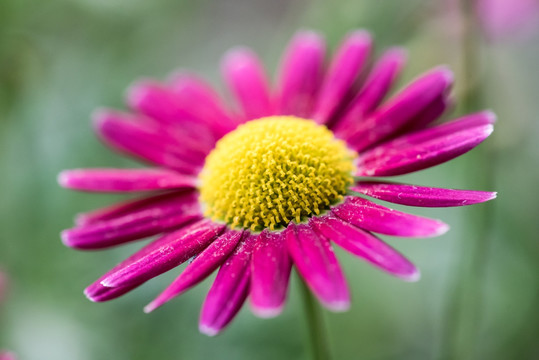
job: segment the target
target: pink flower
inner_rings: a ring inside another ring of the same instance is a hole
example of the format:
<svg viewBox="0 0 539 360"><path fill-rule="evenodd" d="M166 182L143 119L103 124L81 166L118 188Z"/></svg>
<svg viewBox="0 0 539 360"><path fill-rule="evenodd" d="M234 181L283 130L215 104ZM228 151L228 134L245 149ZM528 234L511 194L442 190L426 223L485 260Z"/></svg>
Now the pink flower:
<svg viewBox="0 0 539 360"><path fill-rule="evenodd" d="M533 32L539 30L539 0L477 0L475 7L476 13L481 25L488 37L494 39Z"/></svg>
<svg viewBox="0 0 539 360"><path fill-rule="evenodd" d="M448 106L453 75L446 67L435 68L417 78L394 96L384 100L405 64L404 51L395 48L386 51L370 70L366 70L372 44L369 33L355 30L346 36L326 69L324 39L315 32L299 32L292 40L283 57L276 86L271 87L259 59L248 49L236 48L225 55L222 65L224 79L237 103L237 112L224 105L219 96L202 79L190 74L177 74L163 84L153 80L140 81L130 89L127 100L132 114L103 109L95 115L95 128L101 138L115 149L157 166L149 169L87 169L63 171L59 176L60 185L76 190L103 192L154 192L137 200L78 215L75 227L62 232L63 243L77 249L103 249L155 235L162 234L86 288L86 297L95 302L112 300L191 259L183 273L144 309L149 312L189 289L220 268L201 310L200 331L214 336L230 322L249 296L253 313L264 318L278 315L285 303L292 264L322 304L334 312L348 309L350 301L346 280L332 249L334 243L383 271L407 281L417 281L420 271L408 260L373 234L409 237L438 236L449 229L444 222L400 212L372 202L367 197L409 206L442 207L470 205L494 199L496 193L409 185L371 178L406 174L440 164L470 151L493 132L494 114L482 111L439 125L433 125Z"/></svg>
<svg viewBox="0 0 539 360"><path fill-rule="evenodd" d="M16 360L16 357L14 353L0 350L0 360Z"/></svg>

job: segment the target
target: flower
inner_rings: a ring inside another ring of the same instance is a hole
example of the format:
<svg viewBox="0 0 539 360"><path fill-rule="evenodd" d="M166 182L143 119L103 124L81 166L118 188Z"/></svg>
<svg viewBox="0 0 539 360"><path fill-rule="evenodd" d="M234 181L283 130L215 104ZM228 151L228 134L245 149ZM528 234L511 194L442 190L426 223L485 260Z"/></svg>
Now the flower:
<svg viewBox="0 0 539 360"><path fill-rule="evenodd" d="M65 245L79 249L101 249L155 235L162 234L86 288L86 297L97 302L112 300L186 261L191 262L173 283L144 309L149 312L192 287L220 268L202 308L199 328L204 334L215 335L234 318L248 296L254 314L263 317L277 316L284 306L292 264L325 308L342 312L349 307L349 291L332 247L332 242L371 264L406 281L417 281L420 273L414 265L372 233L409 237L438 236L449 229L443 222L396 211L371 201L367 197L409 206L440 207L469 205L493 199L496 193L417 186L379 180L372 178L405 174L440 164L473 149L493 132L494 115L486 110L439 125L432 125L449 106L449 91L454 77L446 67L438 67L418 77L396 95L384 100L405 64L405 51L395 48L387 50L363 78L372 43L369 33L355 30L346 36L326 70L324 66L325 44L320 34L304 31L295 36L284 54L275 90L270 90L262 65L254 53L246 48L234 48L223 57L222 69L225 80L237 103L236 111L229 109L203 80L189 73L175 74L166 84L144 79L131 87L126 98L132 114L108 110L97 111L94 125L99 136L114 148L157 166L150 169L83 169L63 171L58 178L63 187L84 191L111 192L154 192L141 198L77 216L75 227L61 233Z"/></svg>
<svg viewBox="0 0 539 360"><path fill-rule="evenodd" d="M486 35L491 39L511 38L517 35L524 36L533 34L537 32L539 21L539 0L514 0L510 1L502 0L478 0L475 4L475 13Z"/></svg>
<svg viewBox="0 0 539 360"><path fill-rule="evenodd" d="M16 357L14 353L0 350L0 360L16 360Z"/></svg>
<svg viewBox="0 0 539 360"><path fill-rule="evenodd" d="M539 0L478 0L472 1L450 0L441 1L439 9L441 17L436 20L438 22L441 20L447 22L445 26L454 36L466 31L466 27L472 26L477 28L488 41L493 43L502 42L510 40L527 40L536 35L539 29Z"/></svg>

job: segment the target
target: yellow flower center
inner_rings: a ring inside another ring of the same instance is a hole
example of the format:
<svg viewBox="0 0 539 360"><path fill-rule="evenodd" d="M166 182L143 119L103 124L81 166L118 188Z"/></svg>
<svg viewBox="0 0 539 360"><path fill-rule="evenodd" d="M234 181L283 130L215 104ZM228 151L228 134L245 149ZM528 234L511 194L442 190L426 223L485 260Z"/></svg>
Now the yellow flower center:
<svg viewBox="0 0 539 360"><path fill-rule="evenodd" d="M272 116L245 123L218 141L216 147L208 156L203 170L200 175L201 181L200 197L205 206L205 215L210 216L215 220L225 221L232 227L249 228L255 232L266 228L275 229L286 225L294 219L297 223L310 216L319 214L340 200L353 180L352 176L354 153L350 151L342 141L335 139L331 131L311 121L290 116Z"/></svg>

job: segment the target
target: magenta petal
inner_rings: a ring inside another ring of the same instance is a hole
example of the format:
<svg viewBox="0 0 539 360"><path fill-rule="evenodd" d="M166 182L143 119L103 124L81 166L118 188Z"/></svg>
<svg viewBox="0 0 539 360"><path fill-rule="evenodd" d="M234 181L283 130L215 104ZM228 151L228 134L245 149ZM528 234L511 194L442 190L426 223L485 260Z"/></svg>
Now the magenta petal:
<svg viewBox="0 0 539 360"><path fill-rule="evenodd" d="M133 285L124 287L115 287L113 288L104 286L100 283L100 279L89 286L84 290L84 293L87 298L93 302L103 302L112 300L121 296L129 292L139 286L140 284Z"/></svg>
<svg viewBox="0 0 539 360"><path fill-rule="evenodd" d="M223 128L223 123L228 125L231 121L219 108L210 90L203 87L203 85L189 77L188 86L176 86L179 88L169 88L164 85L151 80L146 80L140 81L131 86L127 95L127 101L130 107L143 114L164 124L186 128L198 127L201 131L211 131L216 135L221 136L232 129L231 126Z"/></svg>
<svg viewBox="0 0 539 360"><path fill-rule="evenodd" d="M437 68L423 75L414 81L397 95L389 100L365 120L359 123L354 133L346 139L352 148L359 152L389 137L403 127L412 120L426 108L433 100L439 97L447 91L451 85L453 80L452 73L447 68Z"/></svg>
<svg viewBox="0 0 539 360"><path fill-rule="evenodd" d="M409 148L412 146L424 143L432 139L443 138L460 131L469 130L480 127L486 127L495 123L496 119L496 115L488 110L466 115L457 119L432 127L403 136L397 138L388 142L381 144L382 146L389 145L393 151L398 151ZM368 152L372 156L376 157L381 153L373 150ZM376 147L382 150L385 149L382 147Z"/></svg>
<svg viewBox="0 0 539 360"><path fill-rule="evenodd" d="M387 94L403 68L406 57L405 52L401 49L395 48L387 51L376 64L361 89L348 106L343 115L337 122L333 128L334 133L339 137L345 139L356 130L357 124L367 116L377 107Z"/></svg>
<svg viewBox="0 0 539 360"><path fill-rule="evenodd" d="M444 112L452 105L452 100L444 94L434 100L426 107L405 126L398 131L393 137L395 138L411 132L421 130L425 128L432 123L441 117Z"/></svg>
<svg viewBox="0 0 539 360"><path fill-rule="evenodd" d="M197 173L203 163L204 155L187 148L185 148L176 143L172 143L170 139L159 134L156 130L145 124L137 123L134 121L126 121L125 115L116 112L106 111L100 111L94 116L96 130L103 140L115 148L119 150L159 165L173 169L183 173L192 174Z"/></svg>
<svg viewBox="0 0 539 360"><path fill-rule="evenodd" d="M382 206L368 200L357 197L346 197L345 201L332 209L332 213L343 220L359 227L365 230L393 236L412 237L425 237L438 236L448 231L450 227L441 221L408 214Z"/></svg>
<svg viewBox="0 0 539 360"><path fill-rule="evenodd" d="M178 131L186 133L189 137L194 138L204 143L214 143L216 139L219 135L208 122L206 118L190 111L196 106L189 103L182 104L176 94L166 86L153 80L140 80L131 86L128 90L126 100L130 107L139 113L138 117L143 118L165 132Z"/></svg>
<svg viewBox="0 0 539 360"><path fill-rule="evenodd" d="M140 239L167 231L172 230L202 217L200 208L195 194L187 194L181 197L171 198L166 201L161 201L159 205L130 212L113 218L62 231L62 241L67 246L80 249L98 249L118 245L127 242Z"/></svg>
<svg viewBox="0 0 539 360"><path fill-rule="evenodd" d="M304 31L295 35L286 51L282 60L278 84L278 98L277 113L284 115L292 115L304 118L310 118L315 101L317 92L322 79L325 48L325 44L323 38L317 33Z"/></svg>
<svg viewBox="0 0 539 360"><path fill-rule="evenodd" d="M357 163L358 167L357 176L389 176L400 175L420 170L446 162L469 151L486 139L494 131L491 122L492 115L488 111L468 116L462 119L414 133L410 135L401 137L376 147L360 156ZM466 124L475 124L466 128Z"/></svg>
<svg viewBox="0 0 539 360"><path fill-rule="evenodd" d="M317 123L324 124L328 123L331 117L339 107L350 90L354 82L358 76L370 52L372 43L372 39L369 33L362 30L358 30L347 35L336 54L323 81L316 103L313 118Z"/></svg>
<svg viewBox="0 0 539 360"><path fill-rule="evenodd" d="M213 336L218 334L235 316L242 306L249 292L250 274L251 269L250 264L253 247L257 239L258 235L249 235L237 247L234 252L221 267L213 284L204 302L201 312L199 324L199 331L207 335Z"/></svg>
<svg viewBox="0 0 539 360"><path fill-rule="evenodd" d="M242 231L229 230L215 240L190 263L185 269L163 292L144 308L145 312L149 313L175 297L178 296L207 277L220 265L224 262L236 247L243 235Z"/></svg>
<svg viewBox="0 0 539 360"><path fill-rule="evenodd" d="M203 250L224 230L225 225L217 224L205 219L187 226L177 231L162 236L165 240L160 241L161 245L157 247L153 246L152 250L147 253L136 261L130 262L113 272L108 274L100 283L107 287L123 287L142 283L171 269L177 266Z"/></svg>
<svg viewBox="0 0 539 360"><path fill-rule="evenodd" d="M166 245L169 240L164 236L151 242L113 268L85 289L84 293L91 301L100 302L111 300L120 296L141 285L144 281L129 285L117 287L108 287L103 285L102 281L112 274L136 262L152 252Z"/></svg>
<svg viewBox="0 0 539 360"><path fill-rule="evenodd" d="M76 216L75 222L78 227L82 227L91 224L106 220L117 218L135 212L152 209L157 210L163 206L167 206L171 201L178 202L176 201L191 203L193 200L185 195L193 192L191 191L175 191L128 201L116 204L103 208L84 213L81 213Z"/></svg>
<svg viewBox="0 0 539 360"><path fill-rule="evenodd" d="M121 296L137 287L141 285L145 281L140 281L130 285L115 287L108 287L103 285L102 281L112 274L121 269L134 263L150 253L166 245L168 241L167 237L161 237L150 243L145 246L102 276L84 290L84 293L88 299L94 302L100 302L109 301Z"/></svg>
<svg viewBox="0 0 539 360"><path fill-rule="evenodd" d="M200 119L190 111L182 106L173 92L162 84L152 80L143 80L136 83L129 88L127 95L127 102L131 108L145 115L164 123L187 125L204 120Z"/></svg>
<svg viewBox="0 0 539 360"><path fill-rule="evenodd" d="M447 207L471 205L491 200L496 197L496 193L492 192L465 190L460 190L426 187L388 182L366 181L361 181L349 189L381 200L404 205L423 207Z"/></svg>
<svg viewBox="0 0 539 360"><path fill-rule="evenodd" d="M249 49L245 48L237 48L229 51L225 56L222 62L222 69L223 75L228 85L236 97L243 111L245 119L255 119L272 115L273 110L269 93L267 79L262 65L256 54Z"/></svg>
<svg viewBox="0 0 539 360"><path fill-rule="evenodd" d="M210 85L198 77L192 74L183 73L179 73L174 75L170 81L171 88L183 106L188 109L193 115L200 119L204 119L205 123L218 134L223 135L232 130L238 125L238 121L228 114L224 105L219 96Z"/></svg>
<svg viewBox="0 0 539 360"><path fill-rule="evenodd" d="M315 217L311 218L309 223L317 232L333 241L344 249L383 270L406 281L414 281L418 280L420 275L415 266L395 250L378 238L368 232L365 231L332 215L320 217Z"/></svg>
<svg viewBox="0 0 539 360"><path fill-rule="evenodd" d="M343 273L329 241L325 237L317 235L308 224L297 224L291 223L285 231L286 242L288 250L299 273L305 281L310 289L324 306L333 311L345 311L349 308L350 302L350 296Z"/></svg>
<svg viewBox="0 0 539 360"><path fill-rule="evenodd" d="M252 257L251 266L251 279L250 300L253 313L260 317L274 317L281 313L285 303L292 263L287 251L285 239L282 233L274 233L266 230L261 233L256 242Z"/></svg>
<svg viewBox="0 0 539 360"><path fill-rule="evenodd" d="M60 173L58 177L58 181L61 186L72 189L87 191L110 192L123 192L191 188L196 188L196 178L164 169L77 169L75 170L67 170Z"/></svg>

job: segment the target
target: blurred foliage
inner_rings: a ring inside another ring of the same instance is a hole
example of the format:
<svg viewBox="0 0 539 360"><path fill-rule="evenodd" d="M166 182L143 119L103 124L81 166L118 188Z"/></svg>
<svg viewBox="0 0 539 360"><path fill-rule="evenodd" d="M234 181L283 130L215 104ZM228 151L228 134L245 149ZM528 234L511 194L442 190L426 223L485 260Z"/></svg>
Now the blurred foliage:
<svg viewBox="0 0 539 360"><path fill-rule="evenodd" d="M223 0L219 1L127 0L0 0L0 266L10 277L9 293L0 313L0 347L15 351L21 359L291 359L306 358L304 319L294 277L285 314L273 320L256 319L246 308L223 335L211 339L197 333L198 312L210 280L148 316L141 309L180 272L177 268L121 298L106 304L93 304L83 297L81 289L141 245L135 244L103 252L79 252L65 248L58 239L60 230L71 226L73 214L118 201L119 196L79 194L59 189L54 178L64 168L103 166L134 167L135 163L106 149L93 135L88 116L97 106L123 107L123 90L140 75L162 78L178 67L195 69L219 87L218 63L220 55L231 46L245 44L259 52L272 73L288 38L300 27L322 30L332 48L348 30L358 27L370 28L377 42L377 51L392 44L408 47L410 59L403 83L433 65L448 62L457 72L457 98L461 92L461 56L457 26L446 19L441 2L424 0L306 1ZM476 226L485 207L494 206L480 286L480 322L474 359L539 359L539 322L538 241L539 127L537 122L539 82L539 38L530 39L487 44L482 47L481 70L484 81L483 103L499 115L496 133L484 144L496 154L486 160L484 151L473 152L440 167L403 177L403 181L443 187L482 189L486 175L499 195L495 203L455 209L418 209L413 212L446 220L453 230L438 239L387 240L422 268L423 278L419 283L402 283L339 251L353 295L352 311L344 314L325 313L335 359L443 359L450 300L453 295L452 280L463 265L462 254L481 232ZM495 161L491 175L485 172L484 161Z"/></svg>

